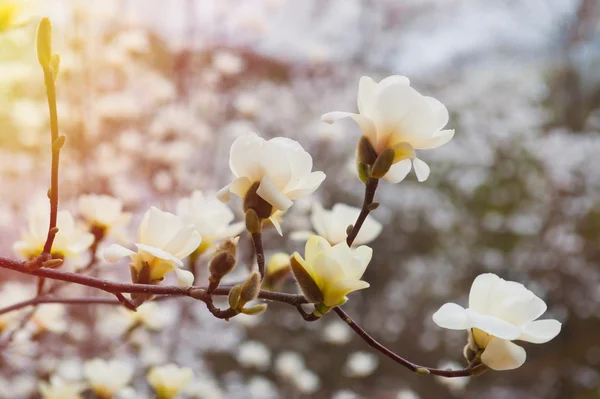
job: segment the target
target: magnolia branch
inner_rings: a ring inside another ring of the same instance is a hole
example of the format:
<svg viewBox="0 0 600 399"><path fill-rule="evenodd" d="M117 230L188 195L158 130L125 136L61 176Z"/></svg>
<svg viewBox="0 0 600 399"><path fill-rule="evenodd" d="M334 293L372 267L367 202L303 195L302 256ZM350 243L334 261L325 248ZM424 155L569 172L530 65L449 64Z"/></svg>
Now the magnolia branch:
<svg viewBox="0 0 600 399"><path fill-rule="evenodd" d="M375 204L374 199L379 180L370 177L365 185L365 194L362 206L361 211L357 219L348 235L346 239L348 246L351 246L358 234L363 224L371 211L377 207Z"/></svg>

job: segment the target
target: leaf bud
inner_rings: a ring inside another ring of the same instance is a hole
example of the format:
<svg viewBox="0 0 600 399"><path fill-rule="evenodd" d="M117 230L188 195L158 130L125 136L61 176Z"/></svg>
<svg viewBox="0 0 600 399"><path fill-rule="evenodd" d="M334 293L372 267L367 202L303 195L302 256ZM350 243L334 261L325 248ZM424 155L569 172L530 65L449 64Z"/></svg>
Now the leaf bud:
<svg viewBox="0 0 600 399"><path fill-rule="evenodd" d="M48 17L43 17L38 26L37 33L37 54L38 60L40 64L44 69L50 66L52 58L52 26Z"/></svg>
<svg viewBox="0 0 600 399"><path fill-rule="evenodd" d="M380 179L384 177L392 166L394 160L395 154L394 149L388 148L381 153L377 158L371 170L371 177L376 179Z"/></svg>
<svg viewBox="0 0 600 399"><path fill-rule="evenodd" d="M357 157L359 162L368 165L373 165L377 158L377 154L375 150L367 137L361 136L357 146Z"/></svg>

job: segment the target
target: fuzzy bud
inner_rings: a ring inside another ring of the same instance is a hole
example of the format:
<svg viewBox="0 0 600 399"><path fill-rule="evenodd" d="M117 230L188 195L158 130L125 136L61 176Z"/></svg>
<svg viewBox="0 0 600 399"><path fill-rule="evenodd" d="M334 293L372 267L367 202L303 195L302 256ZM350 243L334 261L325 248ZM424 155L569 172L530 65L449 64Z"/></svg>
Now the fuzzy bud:
<svg viewBox="0 0 600 399"><path fill-rule="evenodd" d="M384 177L392 166L394 160L395 154L394 149L388 148L381 153L377 158L371 170L371 177L376 179L380 179Z"/></svg>
<svg viewBox="0 0 600 399"><path fill-rule="evenodd" d="M373 165L377 158L377 154L375 150L367 137L361 136L357 146L357 157L359 162L368 165Z"/></svg>
<svg viewBox="0 0 600 399"><path fill-rule="evenodd" d="M242 285L238 284L233 287L232 288L229 293L228 299L229 305L231 309L238 309L239 307L240 297L241 293Z"/></svg>
<svg viewBox="0 0 600 399"><path fill-rule="evenodd" d="M357 170L359 178L362 182L366 184L367 183L370 176L369 175L369 167L368 165L361 162L357 162Z"/></svg>
<svg viewBox="0 0 600 399"><path fill-rule="evenodd" d="M251 307L242 309L241 312L247 315L257 315L263 312L267 309L267 304L263 303Z"/></svg>
<svg viewBox="0 0 600 399"><path fill-rule="evenodd" d="M236 253L239 237L233 239L229 238L220 243L216 250L212 255L209 264L209 270L211 274L210 279L212 281L218 282L224 276L231 272L234 268L236 264Z"/></svg>
<svg viewBox="0 0 600 399"><path fill-rule="evenodd" d="M254 209L248 209L246 212L245 218L245 222L247 231L251 234L255 234L261 232L262 228L262 222L258 216Z"/></svg>
<svg viewBox="0 0 600 399"><path fill-rule="evenodd" d="M239 308L243 308L245 304L255 299L258 295L260 291L261 285L261 277L258 271L254 271L242 285L241 288Z"/></svg>

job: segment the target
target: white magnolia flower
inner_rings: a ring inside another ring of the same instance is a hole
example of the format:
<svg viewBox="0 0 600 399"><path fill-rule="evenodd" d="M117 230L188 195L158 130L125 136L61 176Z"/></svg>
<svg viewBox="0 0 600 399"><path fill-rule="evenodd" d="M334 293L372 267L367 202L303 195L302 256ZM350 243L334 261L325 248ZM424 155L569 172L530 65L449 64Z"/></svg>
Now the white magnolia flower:
<svg viewBox="0 0 600 399"><path fill-rule="evenodd" d="M478 276L473 282L469 297L469 308L465 309L459 305L452 303L444 304L433 316L433 321L441 327L456 330L469 330L471 335L472 349L476 352L481 352L481 361L490 368L496 370L508 370L520 367L526 359L526 353L523 348L510 341L519 340L538 344L547 342L557 336L561 329L561 322L552 319L537 320L547 309L545 302L519 283L506 281L491 273L486 273Z"/></svg>
<svg viewBox="0 0 600 399"><path fill-rule="evenodd" d="M22 233L21 239L13 245L13 249L17 254L26 259L30 259L41 254L47 237L48 229L50 218L50 205L48 199L38 199L29 210L28 219L28 231ZM73 218L69 211L65 210L60 210L57 215L57 226L59 230L55 237L51 251L54 256L63 258L76 257L90 247L94 240L94 236L90 233L83 231L76 226Z"/></svg>
<svg viewBox="0 0 600 399"><path fill-rule="evenodd" d="M346 361L345 370L346 375L350 377L360 378L368 376L372 374L377 368L379 364L378 357L372 353L359 351L351 354Z"/></svg>
<svg viewBox="0 0 600 399"><path fill-rule="evenodd" d="M106 361L102 359L97 358L92 360L85 362L83 366L83 373L90 386L97 396L101 398L112 398L122 389L126 387L132 379L134 370L131 364L123 361L117 360Z"/></svg>
<svg viewBox="0 0 600 399"><path fill-rule="evenodd" d="M215 197L209 196L206 198L200 190L195 190L190 197L183 198L177 203L176 210L176 214L187 224L193 224L202 237L202 247L206 249L212 246L218 241L225 238L235 236L241 233L245 227L243 222L231 224L235 217L233 213L228 206L224 204Z"/></svg>
<svg viewBox="0 0 600 399"><path fill-rule="evenodd" d="M4 308L29 299L33 298L36 293L32 286L28 286L17 282L9 282L2 285L0 292L0 308ZM22 314L26 312L23 308L22 310L5 313L0 316L0 332L7 328L12 326L16 322L20 321Z"/></svg>
<svg viewBox="0 0 600 399"><path fill-rule="evenodd" d="M262 343L257 341L249 341L241 344L237 352L236 358L239 363L245 367L255 367L261 370L264 370L268 368L271 362L271 353L268 347Z"/></svg>
<svg viewBox="0 0 600 399"><path fill-rule="evenodd" d="M41 304L33 315L30 321L30 325L38 332L43 331L48 331L59 334L66 332L69 327L65 318L66 315L65 306L61 304Z"/></svg>
<svg viewBox="0 0 600 399"><path fill-rule="evenodd" d="M92 226L101 229L107 233L118 234L117 238L122 237L119 230L126 226L131 220L131 213L127 212L123 212L123 204L121 200L107 195L83 195L79 197L78 203L79 211L83 218Z"/></svg>
<svg viewBox="0 0 600 399"><path fill-rule="evenodd" d="M305 369L305 363L302 355L296 352L289 351L285 351L280 354L277 358L274 365L275 373L284 378L290 379Z"/></svg>
<svg viewBox="0 0 600 399"><path fill-rule="evenodd" d="M173 399L190 383L193 377L193 371L189 368L181 368L173 364L169 364L162 366L154 367L147 373L147 380L154 390L158 398L163 399Z"/></svg>
<svg viewBox="0 0 600 399"><path fill-rule="evenodd" d="M113 263L126 256L130 257L132 261L132 273L137 274L133 276L133 280L139 283L159 283L169 271L173 271L177 276L180 285L191 285L193 281L193 273L182 269L183 265L182 259L190 255L201 244L201 237L192 225L184 225L180 218L170 213L152 207L143 217L138 232L137 253L120 245L113 244L104 251L104 256L106 260ZM150 270L148 281L140 281L141 274L146 264Z"/></svg>
<svg viewBox="0 0 600 399"><path fill-rule="evenodd" d="M127 319L127 329L135 325L140 325L150 330L156 331L162 329L165 325L168 318L168 315L163 307L154 302L146 302L137 307L136 311L132 311L123 307L119 307L119 312Z"/></svg>
<svg viewBox="0 0 600 399"><path fill-rule="evenodd" d="M237 138L232 145L230 152L230 168L236 178L232 183L221 190L218 194L219 199L227 202L230 198L230 191L245 201L243 206L255 209L259 217L264 219L269 218L281 235L279 224L272 216L277 211L284 211L291 207L295 199L312 194L325 178L324 172L312 172L312 157L295 141L287 138L279 137L266 141L253 133L248 133Z"/></svg>
<svg viewBox="0 0 600 399"><path fill-rule="evenodd" d="M348 226L355 223L361 211L359 208L355 208L342 203L335 204L331 210L324 209L321 204L315 203L312 209L311 222L317 234L327 240L330 244L334 245L346 240L347 236L346 230ZM354 241L352 245L355 246L366 244L372 241L381 233L382 225L370 216L368 216ZM304 240L314 234L311 232L298 231L292 235L292 239L299 240Z"/></svg>
<svg viewBox="0 0 600 399"><path fill-rule="evenodd" d="M393 149L396 153L394 163L384 178L393 183L401 182L411 170L411 161L419 181L423 181L428 178L430 171L429 166L415 156L414 150L431 149L439 147L450 141L454 134L454 130L442 130L448 122L449 117L447 108L439 101L431 97L424 96L411 87L409 79L403 76L390 76L378 83L366 76L360 79L357 102L359 113L339 112L331 112L323 115L321 119L326 122L331 123L342 118L350 117L358 123L363 133L378 154L389 148Z"/></svg>
<svg viewBox="0 0 600 399"><path fill-rule="evenodd" d="M39 391L43 399L81 399L82 397L81 392L85 389L85 385L80 383L66 381L57 376L52 376L49 383L43 382L39 382Z"/></svg>
<svg viewBox="0 0 600 399"><path fill-rule="evenodd" d="M313 236L306 242L304 260L297 251L291 257L292 270L301 288L308 299L312 302L324 305L328 308L338 306L346 301L346 295L351 292L369 287L369 283L360 280L372 256L372 248L365 246L360 246L352 251L344 241L332 247L323 237Z"/></svg>

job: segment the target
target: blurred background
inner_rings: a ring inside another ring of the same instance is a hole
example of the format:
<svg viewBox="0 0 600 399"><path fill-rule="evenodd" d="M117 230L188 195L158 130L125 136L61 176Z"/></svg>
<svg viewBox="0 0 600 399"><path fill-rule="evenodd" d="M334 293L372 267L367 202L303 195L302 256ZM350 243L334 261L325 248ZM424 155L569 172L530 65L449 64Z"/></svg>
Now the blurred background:
<svg viewBox="0 0 600 399"><path fill-rule="evenodd" d="M158 332L140 328L125 337L113 335L118 309L103 307L96 313L73 307L64 311L71 328L64 334L41 334L32 341L19 341L0 354L0 398L37 398L37 383L55 374L74 380L80 378L81 362L97 356L127 358L136 361L135 398L152 397L144 379L147 366L169 362L193 368L196 377L183 397L198 398L526 398L600 398L600 1L594 0L179 0L22 1L23 27L0 33L0 251L6 256L25 225L29 199L47 190L50 164L48 117L42 74L35 56L35 27L41 15L50 15L54 25L54 47L62 56L58 83L60 131L68 137L61 159L61 208L74 210L77 197L88 192L117 196L138 218L152 204L173 212L175 202L195 189L209 192L229 183L228 150L235 137L247 131L258 131L263 137L286 136L299 141L313 156L316 170L324 170L328 177L313 198L329 208L338 201L359 207L364 188L355 176L353 154L361 131L350 121L327 126L319 120L321 114L335 110L355 111L358 79L365 74L377 80L392 74L407 75L419 92L438 98L448 107L455 138L442 148L419 155L431 165L431 178L420 184L412 175L398 185L381 184L376 197L382 204L372 215L385 226L382 234L372 245L375 255L365 277L372 288L353 294L345 309L382 343L411 361L435 367L447 361L461 364L465 333L442 330L432 323L431 314L447 301L466 304L470 283L479 273L490 272L523 283L546 301L549 311L543 316L563 321L563 332L546 345L524 344L529 359L520 369L450 382L415 375L372 350L334 315L306 324L292 308L273 304L259 317L237 317L228 323L212 318L203 305L183 300L160 302L160 314L168 318ZM267 252L300 250L303 244L288 239L293 231L310 229L311 199L298 202L283 219L284 237L272 231L265 236ZM127 280L126 263L101 266L100 276ZM35 281L3 271L0 279L35 286ZM303 363L302 371L290 376L288 365ZM234 279L247 272L241 264ZM240 219L239 202L231 206ZM292 282L283 289L295 291Z"/></svg>

